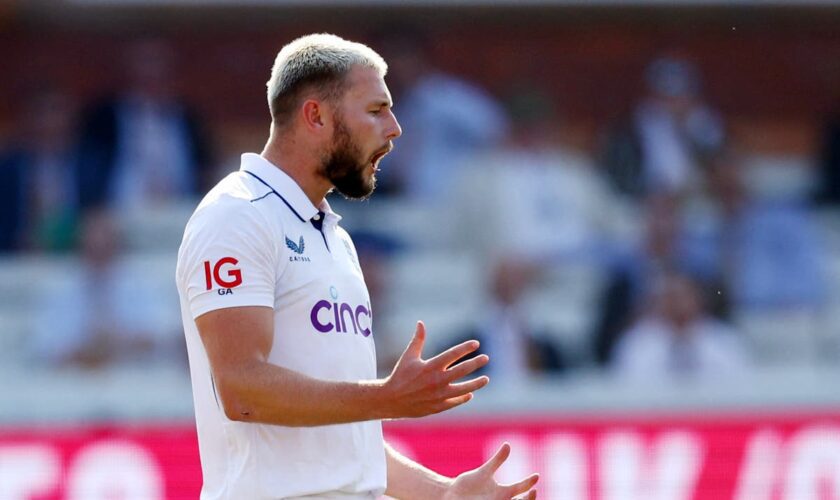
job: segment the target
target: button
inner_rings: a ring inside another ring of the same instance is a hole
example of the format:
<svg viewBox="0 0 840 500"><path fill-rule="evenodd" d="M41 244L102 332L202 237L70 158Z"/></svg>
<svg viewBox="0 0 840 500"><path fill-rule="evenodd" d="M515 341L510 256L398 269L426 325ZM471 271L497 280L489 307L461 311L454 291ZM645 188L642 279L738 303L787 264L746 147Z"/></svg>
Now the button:
<svg viewBox="0 0 840 500"><path fill-rule="evenodd" d="M317 214L313 216L312 219L316 221L320 220L321 217L320 214Z"/></svg>

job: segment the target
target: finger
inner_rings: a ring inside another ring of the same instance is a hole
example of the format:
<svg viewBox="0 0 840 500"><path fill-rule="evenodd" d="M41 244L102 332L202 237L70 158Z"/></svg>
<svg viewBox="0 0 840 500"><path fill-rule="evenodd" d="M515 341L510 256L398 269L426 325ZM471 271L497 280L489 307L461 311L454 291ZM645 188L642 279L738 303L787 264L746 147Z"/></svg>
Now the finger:
<svg viewBox="0 0 840 500"><path fill-rule="evenodd" d="M470 353L475 351L479 346L479 342L475 340L470 340L454 346L427 361L433 366L442 369L446 369L456 361Z"/></svg>
<svg viewBox="0 0 840 500"><path fill-rule="evenodd" d="M467 393L476 391L486 386L489 381L489 377L483 376L460 383L454 384L449 384L446 394L446 398L456 397Z"/></svg>
<svg viewBox="0 0 840 500"><path fill-rule="evenodd" d="M539 474L535 473L520 481L516 483L503 486L507 489L508 495L512 497L519 494L527 492L535 486L539 479Z"/></svg>
<svg viewBox="0 0 840 500"><path fill-rule="evenodd" d="M511 449L509 443L505 442L493 456L478 469L483 473L492 476L504 462L509 457Z"/></svg>
<svg viewBox="0 0 840 500"><path fill-rule="evenodd" d="M447 411L451 409L466 403L470 401L473 397L473 393L468 393L463 395L446 399L443 403L439 412Z"/></svg>
<svg viewBox="0 0 840 500"><path fill-rule="evenodd" d="M537 496L536 490L532 490L527 493L527 494L514 497L514 500L534 500L538 497Z"/></svg>
<svg viewBox="0 0 840 500"><path fill-rule="evenodd" d="M487 364L489 360L488 355L481 355L458 364L446 371L446 377L448 381L452 381L457 380L479 369Z"/></svg>
<svg viewBox="0 0 840 500"><path fill-rule="evenodd" d="M403 355L404 356L408 355L414 357L419 358L421 357L426 335L425 326L422 321L418 321L415 332L413 337L407 346Z"/></svg>

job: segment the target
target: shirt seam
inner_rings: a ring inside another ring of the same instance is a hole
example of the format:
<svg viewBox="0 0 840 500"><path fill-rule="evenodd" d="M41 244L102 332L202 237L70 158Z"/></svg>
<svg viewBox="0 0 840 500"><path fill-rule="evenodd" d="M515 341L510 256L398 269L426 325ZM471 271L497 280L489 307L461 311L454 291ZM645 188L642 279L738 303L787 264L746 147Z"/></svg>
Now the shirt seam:
<svg viewBox="0 0 840 500"><path fill-rule="evenodd" d="M243 169L242 171L249 175L250 175L263 184L271 190L269 194L272 193L282 200L285 205L294 213L301 222L307 222L290 203L278 192L267 182L255 174L247 170ZM250 201L256 201L255 199Z"/></svg>

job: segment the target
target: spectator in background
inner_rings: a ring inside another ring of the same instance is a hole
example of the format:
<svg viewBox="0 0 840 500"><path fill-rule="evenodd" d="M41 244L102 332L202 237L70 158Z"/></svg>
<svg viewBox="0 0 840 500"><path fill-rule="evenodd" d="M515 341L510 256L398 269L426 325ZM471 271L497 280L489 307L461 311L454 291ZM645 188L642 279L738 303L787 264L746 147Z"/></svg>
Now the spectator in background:
<svg viewBox="0 0 840 500"><path fill-rule="evenodd" d="M553 100L538 88L517 86L507 101L511 126L506 140L495 147L472 157L457 179L451 205L457 231L455 242L472 252L491 269L500 265L502 270L518 262L539 267L541 272L527 274L528 279L535 278L531 290L536 296L578 301L580 308L573 308L571 320L586 324L592 311L585 306L599 294L601 269L613 245L615 216L618 209L615 198L603 178L587 156L568 146L562 139L563 123L558 117ZM588 351L588 340L564 324L554 327L555 340L568 352ZM561 290L575 288L574 298L562 294ZM503 316L509 316L514 309L504 307ZM588 282L577 281L583 275Z"/></svg>
<svg viewBox="0 0 840 500"><path fill-rule="evenodd" d="M615 375L624 379L652 381L677 378L696 379L720 379L743 372L750 364L747 352L741 340L732 328L711 317L706 311L700 288L686 275L668 271L659 278L650 296L652 303L651 308L618 342L612 366Z"/></svg>
<svg viewBox="0 0 840 500"><path fill-rule="evenodd" d="M40 311L31 353L37 360L58 367L71 367L91 369L129 363L147 363L177 350L179 338L170 331L162 331L158 322L155 299L157 295L138 272L128 269L120 258L120 234L112 215L103 208L85 213L81 223L79 250L81 261L71 274L54 277L40 296L41 302L36 308Z"/></svg>
<svg viewBox="0 0 840 500"><path fill-rule="evenodd" d="M618 247L613 258L606 267L608 274L607 283L600 301L599 314L593 335L595 360L602 365L609 364L613 358L615 345L643 309L644 300L651 295L652 282L666 270L680 267L682 263L680 253L680 202L675 196L652 196L646 202L642 213L644 218L639 239L624 248Z"/></svg>
<svg viewBox="0 0 840 500"><path fill-rule="evenodd" d="M482 88L455 76L443 72L431 65L428 43L421 35L407 31L385 37L380 45L389 64L388 82L399 105L394 111L406 132L400 142L400 146L384 159L379 177L380 186L392 192L420 201L439 201L447 195L451 178L463 161L474 153L495 144L505 136L508 125L503 107Z"/></svg>
<svg viewBox="0 0 840 500"><path fill-rule="evenodd" d="M772 174L763 169L760 160L754 168L757 178L766 182L745 183L745 158L728 150L711 161L707 172L708 200L689 203L675 196L656 196L647 201L647 231L644 245L616 259L601 309L603 313L594 334L596 357L602 363L609 363L613 348L625 326L640 309L641 299L648 296L649 286L664 269L678 269L690 275L707 291L706 304L714 315L733 319L751 343L757 359L772 362L805 360L813 357L821 307L825 298L825 285L822 275L823 250L803 190L788 189L794 185L767 181Z"/></svg>
<svg viewBox="0 0 840 500"><path fill-rule="evenodd" d="M13 146L10 150L0 153L0 253L12 252L20 249L23 245L26 224L25 217L25 201L26 197L24 183L24 171L22 152Z"/></svg>
<svg viewBox="0 0 840 500"><path fill-rule="evenodd" d="M482 369L482 374L489 375L497 384L516 386L539 374L555 374L560 372L567 366L559 347L555 346L547 332L535 331L528 316L523 309L522 301L524 292L533 281L538 269L535 265L507 260L500 260L491 272L491 278L486 305L481 309L483 313L472 329L464 334L462 338L479 340L480 346L476 354L487 354L493 361Z"/></svg>
<svg viewBox="0 0 840 500"><path fill-rule="evenodd" d="M75 243L78 203L76 183L74 140L74 115L73 104L68 96L56 88L46 87L33 91L24 101L24 108L20 114L20 137L10 149L0 155L0 237L0 251L23 249L54 251L69 250Z"/></svg>
<svg viewBox="0 0 840 500"><path fill-rule="evenodd" d="M672 57L663 57L652 62L645 72L646 95L638 105L628 122L616 124L608 134L606 142L600 154L600 161L616 189L624 194L639 198L652 194L681 193L697 181L706 163L724 144L724 131L721 119L704 101L700 93L700 78L697 69L686 60Z"/></svg>
<svg viewBox="0 0 840 500"><path fill-rule="evenodd" d="M840 206L840 103L838 103L837 110L827 121L824 127L819 162L820 188L817 193L817 202L835 207Z"/></svg>
<svg viewBox="0 0 840 500"><path fill-rule="evenodd" d="M492 262L500 256L528 259L547 265L566 264L570 262L596 262L611 230L611 216L616 207L608 187L587 156L564 145L558 137L562 124L556 113L553 101L544 91L531 87L518 87L508 101L510 132L499 144L472 157L455 179L456 186L452 197L461 225L460 235L469 238L464 244L472 248L481 248Z"/></svg>
<svg viewBox="0 0 840 500"><path fill-rule="evenodd" d="M173 93L172 85L175 66L174 53L168 45L158 40L142 40L131 44L125 52L126 86L117 94L91 107L84 116L80 156L80 190L83 207L110 205L124 210L168 203L204 191L206 174L211 167L205 138L193 111Z"/></svg>
<svg viewBox="0 0 840 500"><path fill-rule="evenodd" d="M749 169L742 155L731 153L718 158L711 170L709 180L714 208L687 225L688 237L685 247L688 259L697 271L707 276L716 276L728 293L734 315L762 357L769 361L803 360L812 358L819 349L813 337L826 292L822 268L825 256L808 198L808 191L792 183L767 182L773 174L759 160L753 161ZM745 177L753 173L755 181L747 183Z"/></svg>

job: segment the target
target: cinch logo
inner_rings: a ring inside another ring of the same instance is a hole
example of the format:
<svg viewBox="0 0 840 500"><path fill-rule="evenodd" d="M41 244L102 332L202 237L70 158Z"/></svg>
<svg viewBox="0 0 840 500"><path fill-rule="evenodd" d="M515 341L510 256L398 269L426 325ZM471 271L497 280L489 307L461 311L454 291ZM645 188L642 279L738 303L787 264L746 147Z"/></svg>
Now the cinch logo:
<svg viewBox="0 0 840 500"><path fill-rule="evenodd" d="M313 327L320 332L327 333L334 330L338 333L348 333L348 323L353 329L354 334L361 334L365 337L371 336L371 312L369 306L361 305L354 307L347 303L331 302L327 300L319 300L311 310L310 317Z"/></svg>
<svg viewBox="0 0 840 500"><path fill-rule="evenodd" d="M221 287L218 291L219 295L233 294L232 289L242 284L242 279L241 270L237 268L231 268L226 270L226 279L221 274L222 266L226 265L230 265L234 266L238 264L238 260L232 257L224 257L215 263L212 267L212 275L211 272L211 261L204 261L205 280L206 284L206 290L212 290L214 282Z"/></svg>

